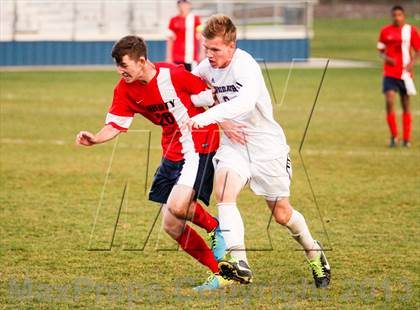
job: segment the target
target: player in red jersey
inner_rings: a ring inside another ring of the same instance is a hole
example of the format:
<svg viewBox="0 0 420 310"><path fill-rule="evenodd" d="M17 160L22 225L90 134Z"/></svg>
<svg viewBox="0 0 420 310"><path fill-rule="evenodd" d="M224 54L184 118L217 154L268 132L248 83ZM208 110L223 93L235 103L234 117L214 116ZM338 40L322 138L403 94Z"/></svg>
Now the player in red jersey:
<svg viewBox="0 0 420 310"><path fill-rule="evenodd" d="M199 48L201 45L201 22L200 17L190 12L191 8L190 2L186 0L177 0L179 15L171 18L168 27L169 33L167 43L167 61L179 64L183 64L188 71L191 71L193 63L198 62L201 57L199 55Z"/></svg>
<svg viewBox="0 0 420 310"><path fill-rule="evenodd" d="M400 6L394 6L391 11L393 23L381 29L379 40L377 46L381 56L384 60L384 68L383 91L385 95L386 103L387 120L391 135L390 147L394 147L398 145L398 133L394 103L397 90L400 95L403 112L402 116L403 130L403 146L410 147L410 138L412 118L410 111L410 96L417 94L413 80L413 68L420 53L420 39L418 31L415 26L411 25L405 23L405 16L404 9ZM412 56L412 50L416 51Z"/></svg>
<svg viewBox="0 0 420 310"><path fill-rule="evenodd" d="M122 132L127 131L136 113L141 114L153 123L162 127L162 139L163 157L160 166L156 172L148 199L162 204L164 230L188 253L211 270L211 280L213 285L209 287L207 281L197 289L218 288L232 283L219 275L218 262L225 254L225 243L220 230L218 221L207 212L196 200L200 199L208 206L211 194L214 174L212 160L219 143L218 125L207 126L202 130L191 133L186 129L181 129L181 123L205 110L201 107L194 106L190 98L191 94L198 94L207 89L207 85L199 78L186 71L183 67L164 63L152 63L147 60L147 48L144 40L136 36L125 36L113 46L112 55L116 62L118 72L122 77L115 88L113 101L106 118L105 126L96 134L82 130L77 136L76 142L81 145L88 146L109 141ZM212 250L200 235L190 226L186 224L185 219L207 230L211 239Z"/></svg>

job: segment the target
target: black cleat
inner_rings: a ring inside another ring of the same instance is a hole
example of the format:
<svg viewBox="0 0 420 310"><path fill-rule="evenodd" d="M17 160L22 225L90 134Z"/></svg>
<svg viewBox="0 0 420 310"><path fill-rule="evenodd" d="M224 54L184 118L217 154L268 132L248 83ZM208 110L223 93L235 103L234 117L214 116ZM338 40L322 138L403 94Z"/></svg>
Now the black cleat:
<svg viewBox="0 0 420 310"><path fill-rule="evenodd" d="M396 137L391 137L390 140L389 146L390 148L394 148L398 146L398 138Z"/></svg>
<svg viewBox="0 0 420 310"><path fill-rule="evenodd" d="M408 140L404 140L402 146L407 148L411 147L411 142Z"/></svg>
<svg viewBox="0 0 420 310"><path fill-rule="evenodd" d="M232 258L229 260L223 260L219 262L218 266L221 274L224 278L234 280L243 284L247 284L252 283L253 275L251 269L245 261L241 260L237 261L239 260Z"/></svg>
<svg viewBox="0 0 420 310"><path fill-rule="evenodd" d="M323 288L328 286L330 282L331 274L331 270L326 257L324 251L322 251L322 246L320 242L315 240L315 241L320 247L321 248L320 255L316 258L310 261L309 262L310 267L314 278L315 284L317 288Z"/></svg>

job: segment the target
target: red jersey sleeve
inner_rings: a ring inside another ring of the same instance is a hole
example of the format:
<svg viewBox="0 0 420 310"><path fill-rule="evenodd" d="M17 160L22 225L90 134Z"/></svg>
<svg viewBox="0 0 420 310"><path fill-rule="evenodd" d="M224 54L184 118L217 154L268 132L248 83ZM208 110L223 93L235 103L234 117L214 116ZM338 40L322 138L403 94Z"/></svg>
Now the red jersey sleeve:
<svg viewBox="0 0 420 310"><path fill-rule="evenodd" d="M117 129L121 131L127 131L131 124L134 116L134 112L130 108L130 101L124 81L120 80L114 90L114 94L112 104L108 111L105 122L106 125L110 125Z"/></svg>
<svg viewBox="0 0 420 310"><path fill-rule="evenodd" d="M411 47L416 51L420 50L420 37L417 28L414 26L412 26L411 41Z"/></svg>
<svg viewBox="0 0 420 310"><path fill-rule="evenodd" d="M384 51L386 47L385 40L385 30L383 27L380 32L379 38L377 44L377 49L380 51Z"/></svg>

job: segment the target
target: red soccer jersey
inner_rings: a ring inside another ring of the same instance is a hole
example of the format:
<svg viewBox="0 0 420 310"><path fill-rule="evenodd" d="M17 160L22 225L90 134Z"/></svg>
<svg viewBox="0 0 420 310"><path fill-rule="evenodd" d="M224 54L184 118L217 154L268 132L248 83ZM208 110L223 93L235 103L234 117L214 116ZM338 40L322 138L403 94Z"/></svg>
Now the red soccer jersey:
<svg viewBox="0 0 420 310"><path fill-rule="evenodd" d="M389 25L381 29L379 40L377 46L378 50L384 51L386 55L394 59L395 65L384 63L384 75L398 79L402 79L402 76L405 71L404 68L411 60L411 49L420 50L420 38L416 27L406 24L404 26L400 27L393 25ZM412 72L408 73L413 76Z"/></svg>
<svg viewBox="0 0 420 310"><path fill-rule="evenodd" d="M174 39L172 52L173 62L191 63L199 60L198 50L197 29L201 24L200 17L190 13L186 17L180 16L176 16L171 18L168 29L174 34Z"/></svg>
<svg viewBox="0 0 420 310"><path fill-rule="evenodd" d="M188 72L181 66L163 63L156 63L156 75L148 84L142 84L139 80L128 84L122 78L115 87L113 101L107 115L105 123L121 131L127 131L133 119L134 113L140 113L153 123L162 127L162 136L161 143L164 157L170 160L177 161L184 159L184 154L188 152L207 153L217 150L219 143L218 125L212 124L190 134L189 129L180 130L183 123L189 118L205 111L204 108L194 107L189 95L199 93L207 88L206 84L198 77Z"/></svg>

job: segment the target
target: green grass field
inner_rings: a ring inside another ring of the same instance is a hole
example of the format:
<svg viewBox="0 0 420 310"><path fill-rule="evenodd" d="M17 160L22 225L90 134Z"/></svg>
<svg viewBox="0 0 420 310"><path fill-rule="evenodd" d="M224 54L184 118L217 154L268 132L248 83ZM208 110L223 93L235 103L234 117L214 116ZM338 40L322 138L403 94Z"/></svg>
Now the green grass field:
<svg viewBox="0 0 420 310"><path fill-rule="evenodd" d="M152 130L148 186L160 158L159 130L137 116L130 132L121 136L118 141L91 148L80 148L73 143L78 130L99 130L112 97L112 88L119 77L113 72L4 72L0 72L1 131L0 168L0 237L0 309L279 309L416 309L420 307L419 265L420 141L419 104L413 100L414 129L412 149L387 149L388 133L384 117L384 103L380 92L381 72L380 67L360 69L329 69L313 117L302 153L324 221L324 231L298 152L301 139L321 75L322 69L300 69L292 72L287 93L282 92L289 71L275 70L270 71L278 100L274 107L275 116L285 130L290 145L294 172L291 201L306 217L313 234L324 243L332 268L333 281L327 290L315 290L304 256L285 229L274 223L267 228L270 214L262 199L254 196L247 189L240 197L239 205L245 222L247 247L257 249L247 254L255 274L255 282L248 286L236 286L226 290L201 294L192 293L191 287L200 283L207 277L206 270L181 251L161 230L160 219L151 227L160 207L147 201L144 189L146 177L148 134L142 130ZM110 242L124 185L128 184L112 251L88 251L88 247L106 249ZM103 185L113 155L108 184ZM216 213L213 201L209 211ZM98 211L102 190L104 195ZM97 220L92 234L95 216Z"/></svg>
<svg viewBox="0 0 420 310"><path fill-rule="evenodd" d="M376 52L376 46L379 36L379 32L382 27L391 23L390 18L376 19L352 19L354 20L343 19L317 18L314 22L314 39L311 44L312 57L327 57L341 59L372 61L378 63L381 61ZM420 21L408 16L406 22L416 26L418 29L420 25Z"/></svg>

